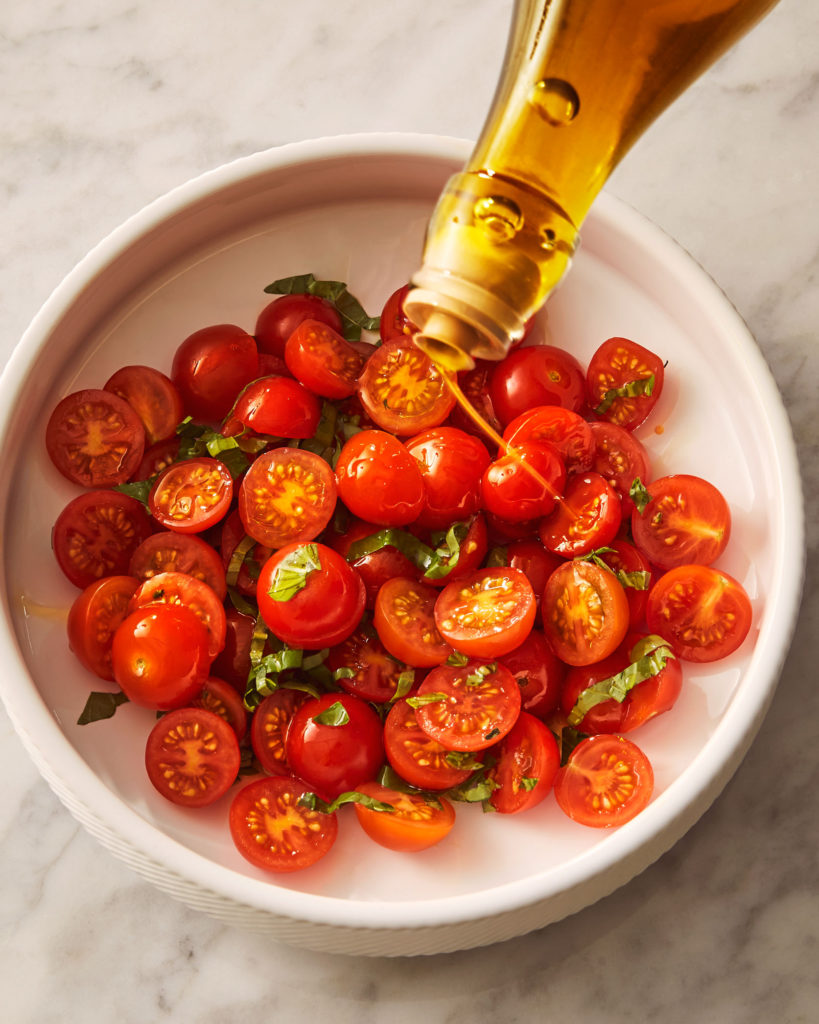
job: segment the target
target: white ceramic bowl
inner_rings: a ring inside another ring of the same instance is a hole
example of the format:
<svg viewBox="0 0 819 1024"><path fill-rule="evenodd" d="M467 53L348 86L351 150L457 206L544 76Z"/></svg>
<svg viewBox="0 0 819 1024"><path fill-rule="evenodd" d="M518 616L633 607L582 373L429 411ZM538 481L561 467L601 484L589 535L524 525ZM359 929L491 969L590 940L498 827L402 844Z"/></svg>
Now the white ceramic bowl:
<svg viewBox="0 0 819 1024"><path fill-rule="evenodd" d="M743 582L754 604L754 629L738 653L715 666L687 666L684 693L673 711L642 728L638 739L656 768L656 796L642 815L614 832L585 829L564 818L552 799L521 817L483 815L478 807L459 807L457 827L444 844L420 855L394 855L367 841L350 815L332 854L307 872L277 879L254 870L234 850L226 828L227 799L200 813L178 809L154 793L143 772L144 740L154 715L128 705L113 720L82 727L74 724L90 689L104 688L76 664L67 649L63 615L77 592L64 580L50 553L50 528L59 511L77 491L50 466L41 429L58 398L77 388L100 386L119 365L141 361L167 370L176 344L208 323L234 322L252 331L267 282L299 271L344 280L373 313L416 267L427 217L445 179L465 161L470 146L454 139L381 134L289 145L238 161L190 182L149 206L100 243L55 291L15 351L0 384L0 495L3 553L0 693L28 752L63 803L101 843L159 888L193 907L294 944L321 950L374 955L422 954L468 948L525 933L576 911L614 890L659 857L697 820L726 783L754 736L774 690L797 612L803 551L802 502L793 442L777 390L754 341L723 295L691 259L650 223L612 198L601 196L583 230L583 246L566 281L548 305L547 331L584 361L602 340L616 334L634 337L669 360L666 391L641 436L651 453L655 472L696 472L720 486L732 504L735 530L720 566Z"/></svg>

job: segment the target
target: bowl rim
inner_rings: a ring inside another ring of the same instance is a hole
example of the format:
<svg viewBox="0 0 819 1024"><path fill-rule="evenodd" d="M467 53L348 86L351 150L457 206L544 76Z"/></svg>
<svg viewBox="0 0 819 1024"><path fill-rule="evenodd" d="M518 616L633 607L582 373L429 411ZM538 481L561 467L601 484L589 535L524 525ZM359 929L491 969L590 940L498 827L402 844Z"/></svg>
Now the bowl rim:
<svg viewBox="0 0 819 1024"><path fill-rule="evenodd" d="M392 930L457 924L491 917L545 901L607 875L624 862L642 860L629 877L658 857L696 821L720 791L746 752L772 697L795 628L805 556L804 515L799 467L789 420L770 369L742 319L710 277L680 245L633 208L604 191L597 199L588 217L650 249L682 286L693 289L710 319L734 338L751 368L769 417L767 426L781 459L776 467L782 522L789 524L779 539L777 578L771 582L771 593L780 594L765 623L771 639L753 673L747 670L743 701L732 700L700 752L680 776L636 819L607 836L606 841L557 868L475 892L413 901L358 901L282 887L218 864L158 830L112 792L68 741L31 680L11 625L7 594L3 588L4 617L0 629L0 648L11 662L0 676L0 692L10 717L35 762L59 796L64 786L93 816L142 855L202 889L271 915L335 927ZM286 144L244 157L203 173L149 203L104 237L55 288L16 346L0 379L0 437L5 436L11 412L27 380L29 366L82 289L141 236L173 214L239 182L305 163L330 159L396 156L462 163L471 152L472 142L447 136L390 132L325 137ZM798 585L783 583L784 566L801 567ZM26 678L32 685L13 685L12 679ZM646 860L645 846L655 850Z"/></svg>

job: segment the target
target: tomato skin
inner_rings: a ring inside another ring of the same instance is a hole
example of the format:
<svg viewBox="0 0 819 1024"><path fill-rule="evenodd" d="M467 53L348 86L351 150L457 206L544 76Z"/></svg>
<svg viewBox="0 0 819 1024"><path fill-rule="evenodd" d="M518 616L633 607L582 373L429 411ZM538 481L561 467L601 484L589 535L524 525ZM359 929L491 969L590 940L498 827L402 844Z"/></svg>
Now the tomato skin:
<svg viewBox="0 0 819 1024"><path fill-rule="evenodd" d="M206 628L209 638L208 654L213 659L224 647L226 628L225 609L213 589L201 580L183 573L167 572L158 574L140 584L132 596L130 604L131 612L146 606L161 604L180 605L191 609Z"/></svg>
<svg viewBox="0 0 819 1024"><path fill-rule="evenodd" d="M513 727L493 752L497 757L497 763L488 771L488 777L499 787L492 792L489 802L498 813L511 814L519 813L538 805L551 791L555 777L560 766L560 756L556 740L546 725L533 715L522 711ZM523 784L523 779L538 780L529 790Z"/></svg>
<svg viewBox="0 0 819 1024"><path fill-rule="evenodd" d="M592 469L606 479L620 497L623 515L631 515L635 506L629 492L635 480L639 478L644 484L650 479L651 469L648 453L642 443L629 431L615 424L603 421L590 424L595 444Z"/></svg>
<svg viewBox="0 0 819 1024"><path fill-rule="evenodd" d="M499 434L503 433L503 426L494 411L488 389L488 382L495 363L484 360L476 360L473 370L459 373L457 377L458 386L472 407L489 427ZM453 408L450 418L453 426L484 439L484 433L482 429L475 421L460 405L456 404Z"/></svg>
<svg viewBox="0 0 819 1024"><path fill-rule="evenodd" d="M556 448L568 472L584 472L591 469L595 445L591 426L581 416L569 409L554 405L537 406L523 413L510 422L503 433L503 439L514 448L528 441L548 442Z"/></svg>
<svg viewBox="0 0 819 1024"><path fill-rule="evenodd" d="M336 332L341 332L343 325L340 315L331 302L318 296L307 294L282 295L267 304L258 316L254 331L255 338L260 352L276 355L284 357L286 342L299 325L306 320L318 321L327 325Z"/></svg>
<svg viewBox="0 0 819 1024"><path fill-rule="evenodd" d="M455 823L455 813L453 805L445 798L438 798L436 807L419 794L397 791L373 782L368 782L358 786L359 791L370 797L391 805L394 809L393 813L375 811L358 803L354 804L356 816L362 828L370 838L380 845L397 852L417 852L434 846L448 835Z"/></svg>
<svg viewBox="0 0 819 1024"><path fill-rule="evenodd" d="M607 546L615 537L620 527L622 516L620 501L616 493L609 483L598 474L590 472L570 477L561 502L551 515L541 520L539 527L540 538L547 549L566 558L573 558L587 554L594 549Z"/></svg>
<svg viewBox="0 0 819 1024"><path fill-rule="evenodd" d="M500 662L517 678L521 693L522 709L544 720L559 704L567 666L556 656L544 634L534 627L521 645L500 657Z"/></svg>
<svg viewBox="0 0 819 1024"><path fill-rule="evenodd" d="M506 564L524 572L532 585L537 605L540 609L543 592L549 577L556 568L563 563L564 559L554 553L547 550L539 539L529 538L521 540L513 540L506 546Z"/></svg>
<svg viewBox="0 0 819 1024"><path fill-rule="evenodd" d="M706 480L692 475L679 474L655 479L647 488L651 499L641 512L635 509L630 520L635 544L652 563L664 570L691 563L710 565L722 554L729 540L731 529L731 516L729 507L721 492Z"/></svg>
<svg viewBox="0 0 819 1024"><path fill-rule="evenodd" d="M408 439L405 444L408 451L418 464L424 483L425 503L417 518L419 527L435 530L448 528L455 520L465 520L478 511L481 506L481 479L491 460L485 445L478 439L454 427L440 426L423 432Z"/></svg>
<svg viewBox="0 0 819 1024"><path fill-rule="evenodd" d="M419 578L421 573L410 560L395 547L389 545L350 561L351 566L358 572L364 582L366 593L366 606L370 609L374 608L377 595L382 585L394 577ZM378 532L382 527L357 519L350 523L344 533L331 539L329 545L346 559L353 544Z"/></svg>
<svg viewBox="0 0 819 1024"><path fill-rule="evenodd" d="M557 448L548 442L526 441L516 446L513 454L502 455L487 468L482 479L483 506L490 512L508 521L526 521L550 514L563 490L566 477L566 470Z"/></svg>
<svg viewBox="0 0 819 1024"><path fill-rule="evenodd" d="M264 698L253 713L250 736L252 748L262 768L268 775L285 776L290 773L286 755L286 734L295 711L310 698L305 691L280 686L271 694Z"/></svg>
<svg viewBox="0 0 819 1024"><path fill-rule="evenodd" d="M229 606L225 608L225 621L226 625L225 642L222 649L213 661L211 668L212 673L230 684L240 695L244 695L250 668L250 651L255 624L255 620L252 616L241 613L235 607Z"/></svg>
<svg viewBox="0 0 819 1024"><path fill-rule="evenodd" d="M597 414L601 417L626 429L632 430L644 421L655 405L662 391L664 379L664 363L657 355L630 339L614 337L604 342L592 356L587 372L587 389L589 405L596 411L608 391L622 386L630 382L654 376L653 393L629 397L617 397L606 411Z"/></svg>
<svg viewBox="0 0 819 1024"><path fill-rule="evenodd" d="M623 588L613 573L590 562L570 561L557 569L548 580L541 604L543 630L557 656L568 665L577 666L589 665L613 653L625 637L629 623L628 603Z"/></svg>
<svg viewBox="0 0 819 1024"><path fill-rule="evenodd" d="M750 599L741 584L728 574L710 567L695 564L675 567L659 578L649 592L646 619L649 630L662 636L670 645L679 658L689 661L703 663L722 659L737 650L750 631L753 615Z"/></svg>
<svg viewBox="0 0 819 1024"><path fill-rule="evenodd" d="M396 289L388 298L381 313L379 323L379 333L383 342L401 338L405 339L413 333L414 327L405 313L403 306L404 300L411 289L411 284L405 284Z"/></svg>
<svg viewBox="0 0 819 1024"><path fill-rule="evenodd" d="M432 587L411 578L397 577L386 582L380 589L376 598L373 621L382 643L391 654L402 662L418 668L430 667L442 664L452 654L452 648L442 637L435 623L434 610L439 592Z"/></svg>
<svg viewBox="0 0 819 1024"><path fill-rule="evenodd" d="M631 741L621 736L598 735L586 738L574 748L567 762L557 773L554 790L558 805L573 820L590 827L605 828L620 825L634 818L650 802L654 786L653 770L645 754Z"/></svg>
<svg viewBox="0 0 819 1024"><path fill-rule="evenodd" d="M451 583L441 592L434 609L435 623L443 639L455 649L470 657L485 658L499 657L519 646L530 632L536 616L536 604L533 590L527 577L519 570L507 567L480 570L469 576Z"/></svg>
<svg viewBox="0 0 819 1024"><path fill-rule="evenodd" d="M484 750L501 740L512 728L520 713L521 701L520 689L514 676L500 663L483 664L472 660L463 666L442 665L430 671L418 689L417 697L444 695L442 699L423 704L416 709L417 722L423 732L450 750L468 752ZM481 679L475 681L477 671L481 671Z"/></svg>
<svg viewBox="0 0 819 1024"><path fill-rule="evenodd" d="M114 679L111 657L111 649L114 633L128 613L130 600L139 583L135 577L124 575L115 575L102 578L86 587L73 603L68 615L67 630L70 649L84 667L99 677L110 681Z"/></svg>
<svg viewBox="0 0 819 1024"><path fill-rule="evenodd" d="M336 400L348 397L356 392L358 378L364 365L364 357L339 333L320 321L306 320L297 327L286 342L284 357L288 368L295 378L315 395Z"/></svg>
<svg viewBox="0 0 819 1024"><path fill-rule="evenodd" d="M137 413L124 399L108 391L97 389L85 389L68 395L59 402L52 412L46 426L45 445L52 462L62 475L72 482L86 488L107 488L123 483L130 479L141 462L145 446L145 431Z"/></svg>
<svg viewBox="0 0 819 1024"><path fill-rule="evenodd" d="M282 561L308 545L292 544L277 550L262 567L257 588L259 610L266 625L281 640L291 646L315 650L340 643L355 630L363 613L365 601L364 585L361 579L339 554L323 544L315 543L308 546L315 549L320 568L307 574L305 586L288 600L276 601L270 595L278 568Z"/></svg>
<svg viewBox="0 0 819 1024"><path fill-rule="evenodd" d="M490 376L489 391L494 411L504 425L511 424L515 418L537 406L552 405L561 406L575 412L580 412L585 402L585 375L582 367L575 357L563 350L551 345L534 345L516 349L508 354L504 360L496 365Z"/></svg>
<svg viewBox="0 0 819 1024"><path fill-rule="evenodd" d="M128 573L142 580L150 579L158 573L169 571L181 572L202 580L213 589L220 601L224 600L227 594L225 571L218 554L211 546L198 536L168 531L160 531L150 535L137 546L130 559Z"/></svg>
<svg viewBox="0 0 819 1024"><path fill-rule="evenodd" d="M183 404L180 394L169 377L152 367L140 365L123 366L111 376L104 386L104 390L109 391L128 402L137 414L143 425L147 443L151 445L174 437L175 431L183 416Z"/></svg>
<svg viewBox="0 0 819 1024"><path fill-rule="evenodd" d="M354 435L344 444L336 464L336 475L339 497L356 517L383 526L403 526L415 520L424 506L425 500L424 482L417 462L399 439L382 430L364 430Z"/></svg>
<svg viewBox="0 0 819 1024"><path fill-rule="evenodd" d="M149 493L148 504L152 516L159 524L167 529L182 533L200 533L217 523L226 515L233 497L233 480L227 467L217 459L205 457L188 459L171 465L160 473Z"/></svg>
<svg viewBox="0 0 819 1024"><path fill-rule="evenodd" d="M260 378L248 383L236 400L227 418L223 432L230 436L240 432L240 428L250 429L257 433L290 439L302 439L312 437L317 429L321 413L320 403L313 393L297 380L290 377L273 375Z"/></svg>
<svg viewBox="0 0 819 1024"><path fill-rule="evenodd" d="M132 555L152 531L151 522L140 502L133 498L115 491L95 490L80 495L69 502L59 515L52 530L52 547L59 566L70 582L81 589L107 575L137 575L130 570Z"/></svg>
<svg viewBox="0 0 819 1024"><path fill-rule="evenodd" d="M142 460L133 475L133 479L138 481L147 480L161 472L178 459L180 445L179 438L174 437L157 443L145 449Z"/></svg>
<svg viewBox="0 0 819 1024"><path fill-rule="evenodd" d="M265 777L251 782L241 788L233 799L229 813L229 829L236 848L243 857L256 867L269 872L289 872L310 867L330 851L338 834L337 815L313 811L300 804L300 799L309 789L303 782L289 777Z"/></svg>
<svg viewBox="0 0 819 1024"><path fill-rule="evenodd" d="M215 422L222 420L231 408L239 392L258 376L258 352L254 338L236 325L222 324L204 328L193 333L180 344L175 353L172 364L171 378L181 396L185 410L196 420Z"/></svg>
<svg viewBox="0 0 819 1024"><path fill-rule="evenodd" d="M315 789L324 798L333 799L344 792L358 788L361 784L374 779L384 760L384 751L380 718L367 703L352 695L344 693L328 693L316 698L307 700L295 710L286 734L286 757L292 771ZM315 720L336 705L342 707L346 720L343 724L331 725Z"/></svg>
<svg viewBox="0 0 819 1024"><path fill-rule="evenodd" d="M392 700L396 694L400 676L404 673L413 671L408 666L391 657L376 634L369 628L365 629L359 628L340 644L331 649L326 660L327 667L334 673L343 670L352 671L352 675L343 674L335 680L343 690L370 702L382 704Z"/></svg>
<svg viewBox="0 0 819 1024"><path fill-rule="evenodd" d="M359 380L358 392L361 403L375 424L382 429L400 436L411 436L443 423L455 405L455 396L446 385L446 371L440 370L423 352L408 341L391 341L377 348L368 359Z"/></svg>
<svg viewBox="0 0 819 1024"><path fill-rule="evenodd" d="M311 452L284 446L267 452L256 458L244 476L239 488L238 501L239 516L246 532L259 543L272 549L311 540L320 534L330 521L336 506L338 490L333 470L325 460Z"/></svg>
<svg viewBox="0 0 819 1024"><path fill-rule="evenodd" d="M395 702L390 709L384 722L384 742L387 759L392 767L408 784L425 790L440 791L457 785L469 778L474 769L453 767L446 759L451 751L427 735L419 726L415 710L404 698Z"/></svg>
<svg viewBox="0 0 819 1024"><path fill-rule="evenodd" d="M146 745L145 762L148 776L153 786L163 797L180 806L198 808L215 803L230 789L236 779L240 765L239 744L234 729L219 715L202 707L186 707L171 711L160 719L150 732Z"/></svg>
<svg viewBox="0 0 819 1024"><path fill-rule="evenodd" d="M168 710L184 706L198 694L209 674L211 660L208 653L209 641L207 630L191 609L175 605L155 605L132 611L115 631L112 647L112 663L115 680L129 699L138 705L159 710Z"/></svg>
<svg viewBox="0 0 819 1024"><path fill-rule="evenodd" d="M624 589L628 603L630 624L631 628L638 628L645 616L652 573L652 567L646 558L634 545L622 538L615 538L606 546L613 550L601 554L601 559L616 572L631 573L639 572L647 574L647 585L645 589L624 585Z"/></svg>

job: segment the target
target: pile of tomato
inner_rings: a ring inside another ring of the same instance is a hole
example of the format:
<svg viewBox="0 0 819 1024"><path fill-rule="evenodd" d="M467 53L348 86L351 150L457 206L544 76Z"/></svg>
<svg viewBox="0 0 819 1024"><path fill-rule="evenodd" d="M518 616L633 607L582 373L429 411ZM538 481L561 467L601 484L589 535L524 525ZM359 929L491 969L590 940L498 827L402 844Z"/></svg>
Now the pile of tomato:
<svg viewBox="0 0 819 1024"><path fill-rule="evenodd" d="M455 822L454 801L473 802L503 814L524 812L551 794L572 819L598 828L627 822L647 804L654 788L651 764L628 734L674 705L683 684L682 661L716 661L738 648L751 626L751 604L740 583L713 566L730 540L730 511L718 488L690 474L653 478L648 452L632 431L649 416L663 390L662 358L630 339L608 338L584 368L572 354L529 337L500 363L481 363L457 376L436 365L417 347L403 308L406 286L393 293L379 318L369 319L343 285L306 276L276 282L252 334L235 325L206 326L180 343L168 372L140 365L122 367L100 388L74 392L57 404L46 427L46 447L59 472L84 489L59 515L51 537L58 565L80 592L67 618L69 645L86 669L119 689L91 694L80 722L109 717L126 700L158 712L145 744L147 775L160 794L182 807L203 807L229 795L228 822L237 849L258 868L283 872L310 865L331 848L349 802L366 834L393 850L419 850L443 840ZM460 393L490 430L486 432L456 399Z"/></svg>

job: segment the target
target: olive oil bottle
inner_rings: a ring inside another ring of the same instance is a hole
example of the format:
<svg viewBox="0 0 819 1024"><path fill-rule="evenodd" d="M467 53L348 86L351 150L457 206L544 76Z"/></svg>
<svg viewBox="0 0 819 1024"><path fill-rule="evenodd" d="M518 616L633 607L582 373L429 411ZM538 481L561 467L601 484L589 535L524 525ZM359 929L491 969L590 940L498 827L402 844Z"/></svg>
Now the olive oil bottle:
<svg viewBox="0 0 819 1024"><path fill-rule="evenodd" d="M577 243L579 229L593 201L619 161L657 116L696 78L773 6L777 0L516 0L503 69L484 128L466 167L447 182L428 227L422 263L405 303L406 314L422 331L416 340L436 361L454 370L471 366L473 357L500 359L567 270Z"/></svg>

